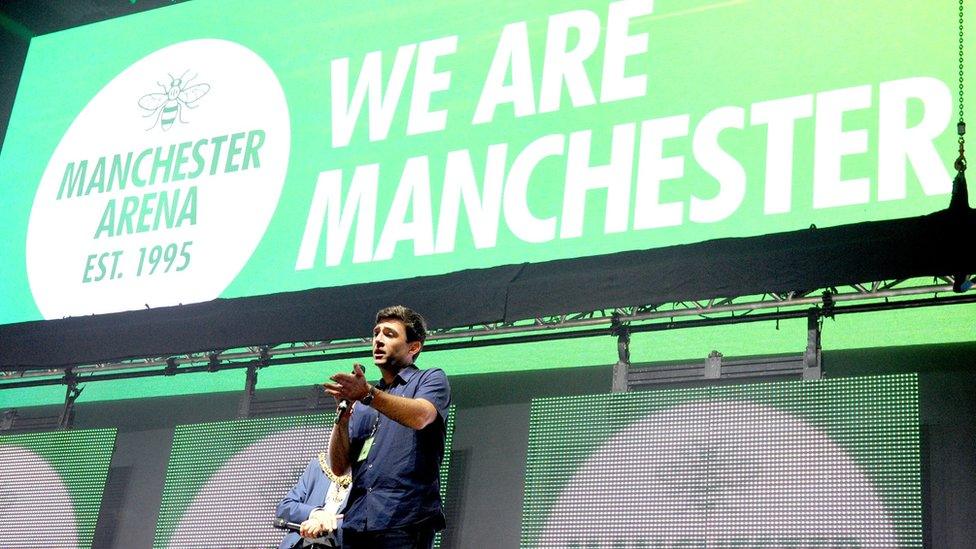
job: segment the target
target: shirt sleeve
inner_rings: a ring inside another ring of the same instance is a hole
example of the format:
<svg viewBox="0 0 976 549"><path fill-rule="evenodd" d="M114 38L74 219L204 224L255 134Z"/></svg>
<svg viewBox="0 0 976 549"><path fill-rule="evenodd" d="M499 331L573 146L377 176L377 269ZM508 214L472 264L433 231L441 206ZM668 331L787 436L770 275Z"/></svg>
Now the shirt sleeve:
<svg viewBox="0 0 976 549"><path fill-rule="evenodd" d="M446 374L439 368L425 370L421 373L422 377L418 386L415 398L421 398L433 404L437 410L443 421L446 421L448 410L451 403L451 389Z"/></svg>
<svg viewBox="0 0 976 549"><path fill-rule="evenodd" d="M279 503L276 509L276 516L291 522L301 523L307 519L316 506L307 501L311 494L314 481L315 468L319 467L317 459L312 459L305 471L293 487Z"/></svg>

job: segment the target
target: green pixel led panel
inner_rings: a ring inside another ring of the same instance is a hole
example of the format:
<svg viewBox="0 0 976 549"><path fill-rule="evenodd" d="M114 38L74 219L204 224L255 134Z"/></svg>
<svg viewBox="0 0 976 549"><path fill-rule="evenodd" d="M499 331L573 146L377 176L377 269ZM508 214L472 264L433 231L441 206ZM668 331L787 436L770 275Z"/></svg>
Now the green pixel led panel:
<svg viewBox="0 0 976 549"><path fill-rule="evenodd" d="M161 508L153 547L213 547L258 548L277 547L286 532L272 528L276 505L301 475L311 458L327 449L335 414L330 412L309 415L251 419L177 426L165 479ZM442 500L446 492L453 430L454 408L448 414L446 449L440 472ZM214 531L219 516L219 534Z"/></svg>
<svg viewBox="0 0 976 549"><path fill-rule="evenodd" d="M116 429L63 431L0 436L0 545L5 548L25 547L91 548L92 542L116 437Z"/></svg>
<svg viewBox="0 0 976 549"><path fill-rule="evenodd" d="M536 400L532 402L522 533L523 547L629 548L634 547L922 547L918 394L916 374L738 385L672 390L660 390Z"/></svg>

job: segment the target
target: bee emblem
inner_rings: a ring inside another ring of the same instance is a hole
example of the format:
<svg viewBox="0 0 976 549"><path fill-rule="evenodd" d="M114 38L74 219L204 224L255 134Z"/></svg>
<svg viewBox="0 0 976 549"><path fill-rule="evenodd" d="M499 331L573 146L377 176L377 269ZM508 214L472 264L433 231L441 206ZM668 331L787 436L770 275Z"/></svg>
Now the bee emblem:
<svg viewBox="0 0 976 549"><path fill-rule="evenodd" d="M191 109L196 107L195 103L210 91L210 85L205 83L190 84L199 75L195 75L188 80L183 80L189 70L178 78L169 73L170 81L168 86L160 82L156 83L162 88L162 92L146 94L139 99L138 106L146 112L144 118L155 117L153 125L145 131L153 130L158 124L165 131L171 128L178 119L180 123L186 123L182 116L182 111L184 107Z"/></svg>

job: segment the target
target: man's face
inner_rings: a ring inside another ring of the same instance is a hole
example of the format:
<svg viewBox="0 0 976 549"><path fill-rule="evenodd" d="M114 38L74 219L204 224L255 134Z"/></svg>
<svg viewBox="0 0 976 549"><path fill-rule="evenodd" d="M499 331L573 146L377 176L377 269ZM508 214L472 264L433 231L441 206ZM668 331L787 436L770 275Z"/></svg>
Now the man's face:
<svg viewBox="0 0 976 549"><path fill-rule="evenodd" d="M407 342L406 326L399 320L391 319L380 321L373 329L373 356L374 362L378 367L397 368L413 363L413 355L419 352L421 345L419 341Z"/></svg>

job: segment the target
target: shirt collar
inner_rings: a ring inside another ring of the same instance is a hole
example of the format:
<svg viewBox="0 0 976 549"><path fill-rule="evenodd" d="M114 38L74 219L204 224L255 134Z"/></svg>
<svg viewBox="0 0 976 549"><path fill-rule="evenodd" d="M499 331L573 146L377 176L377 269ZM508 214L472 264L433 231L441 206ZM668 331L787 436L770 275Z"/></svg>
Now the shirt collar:
<svg viewBox="0 0 976 549"><path fill-rule="evenodd" d="M397 374L394 379L392 386L404 385L409 382L410 379L419 372L419 370L416 365L410 365L401 369ZM385 386L385 383L381 381L384 389L389 388Z"/></svg>

